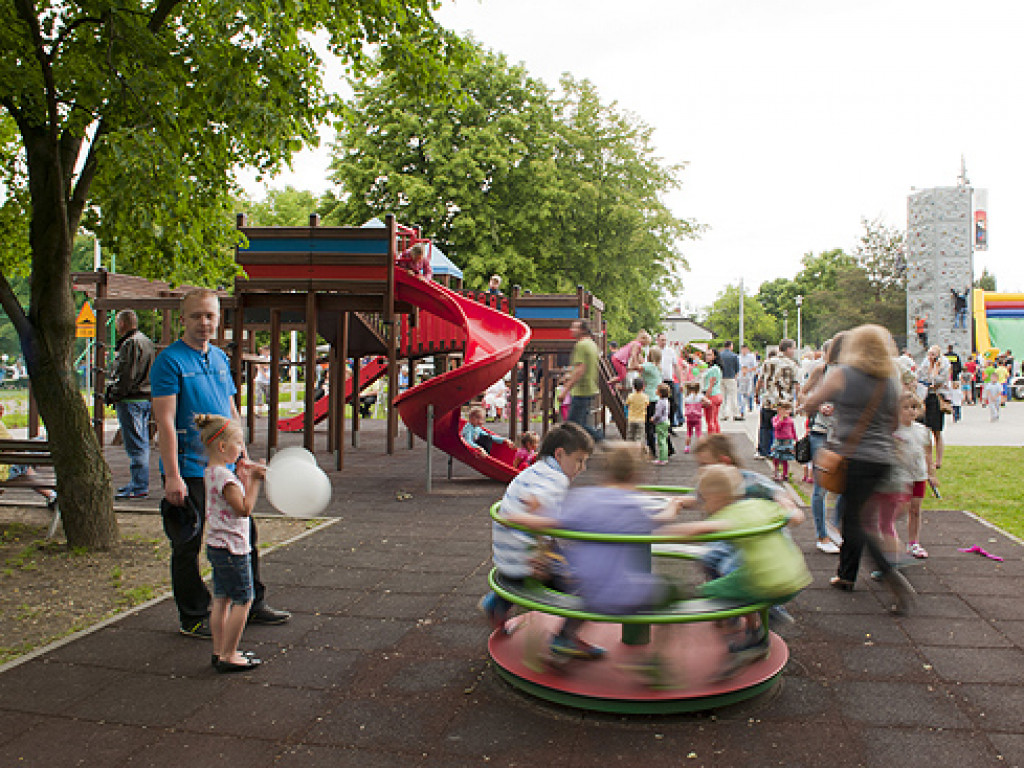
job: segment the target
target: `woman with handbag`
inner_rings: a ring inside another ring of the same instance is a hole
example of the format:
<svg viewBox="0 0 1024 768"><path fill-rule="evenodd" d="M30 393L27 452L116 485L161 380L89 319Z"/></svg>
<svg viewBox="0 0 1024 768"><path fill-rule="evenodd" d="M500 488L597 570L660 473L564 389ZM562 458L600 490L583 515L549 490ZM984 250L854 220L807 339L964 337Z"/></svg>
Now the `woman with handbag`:
<svg viewBox="0 0 1024 768"><path fill-rule="evenodd" d="M815 479L811 501L811 508L817 536L816 548L826 554L838 554L840 549L837 543L841 540L837 530L831 536L826 520L826 502L828 490ZM823 402L815 412L808 411L810 424L807 435L810 445L810 454L812 459L833 434L836 420L833 404L829 402ZM842 342L847 332L841 332L823 345L824 360L822 365L811 372L805 385L806 393L811 393L823 380L828 371L838 365ZM838 515L834 521L837 529L839 522Z"/></svg>
<svg viewBox="0 0 1024 768"><path fill-rule="evenodd" d="M942 434L945 413L940 395L947 388L950 378L950 364L938 345L934 345L929 348L926 358L918 369L919 383L927 388L927 394L923 397L924 403L923 423L932 433L935 452L934 464L937 470L941 467L944 449Z"/></svg>
<svg viewBox="0 0 1024 768"><path fill-rule="evenodd" d="M909 608L914 591L904 577L892 567L882 548L876 531L867 531L861 517L870 498L887 474L894 449L893 432L896 424L901 387L893 359L897 353L889 331L878 325L862 325L852 330L843 340L839 366L831 368L822 382L804 399L803 410L814 413L825 402L833 403L836 417L835 430L837 451L822 447L815 459L816 477L832 491L840 488L830 480L842 476L839 470L824 475L823 469L837 470L845 466L845 483L841 486L838 506L841 518L843 541L840 550L838 572L829 582L834 588L853 591L863 550L867 548L883 580L893 592L893 611L904 614Z"/></svg>

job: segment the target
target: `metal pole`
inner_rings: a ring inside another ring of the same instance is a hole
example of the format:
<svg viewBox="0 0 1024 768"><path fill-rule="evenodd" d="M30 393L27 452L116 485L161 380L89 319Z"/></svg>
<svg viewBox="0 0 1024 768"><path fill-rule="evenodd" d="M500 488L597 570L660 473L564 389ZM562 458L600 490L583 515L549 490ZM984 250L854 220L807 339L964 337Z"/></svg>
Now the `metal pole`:
<svg viewBox="0 0 1024 768"><path fill-rule="evenodd" d="M744 282L742 277L739 283L739 334L738 345L742 347L745 342L744 339Z"/></svg>
<svg viewBox="0 0 1024 768"><path fill-rule="evenodd" d="M427 447L427 466L426 489L427 493L432 492L432 472L433 440L434 418L434 408L433 404L427 404L427 411L426 443Z"/></svg>

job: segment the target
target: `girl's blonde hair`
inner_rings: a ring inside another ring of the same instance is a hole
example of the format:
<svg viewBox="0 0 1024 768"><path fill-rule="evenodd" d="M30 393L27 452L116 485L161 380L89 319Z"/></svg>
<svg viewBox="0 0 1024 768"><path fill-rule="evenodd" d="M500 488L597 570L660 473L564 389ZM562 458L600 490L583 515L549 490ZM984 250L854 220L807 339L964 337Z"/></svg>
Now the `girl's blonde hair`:
<svg viewBox="0 0 1024 768"><path fill-rule="evenodd" d="M535 432L531 431L527 431L521 435L520 442L521 447L528 448L532 445L539 445L540 439L539 435Z"/></svg>
<svg viewBox="0 0 1024 768"><path fill-rule="evenodd" d="M880 325L866 324L854 328L843 338L840 356L840 362L875 378L887 378L897 375L894 359L897 355L895 344L889 331Z"/></svg>
<svg viewBox="0 0 1024 768"><path fill-rule="evenodd" d="M197 414L194 418L194 422L199 429L202 442L208 449L212 444L214 440L242 434L242 426L233 420L217 414Z"/></svg>
<svg viewBox="0 0 1024 768"><path fill-rule="evenodd" d="M734 466L738 467L742 465L741 460L728 436L722 433L714 433L703 437L694 445L694 455L707 451L710 454L716 464L721 463L726 460Z"/></svg>

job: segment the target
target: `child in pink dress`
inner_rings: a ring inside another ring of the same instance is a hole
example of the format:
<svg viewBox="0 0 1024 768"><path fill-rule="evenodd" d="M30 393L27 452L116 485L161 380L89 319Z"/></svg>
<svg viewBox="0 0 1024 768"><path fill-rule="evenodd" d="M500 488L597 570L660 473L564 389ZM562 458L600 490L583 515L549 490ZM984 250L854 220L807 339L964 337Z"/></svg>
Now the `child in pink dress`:
<svg viewBox="0 0 1024 768"><path fill-rule="evenodd" d="M537 457L540 440L537 433L530 431L523 434L520 439L520 445L515 454L513 460L513 468L518 471L522 470L533 464Z"/></svg>
<svg viewBox="0 0 1024 768"><path fill-rule="evenodd" d="M780 466L781 468L781 480L788 481L788 461L795 461L795 451L796 435L795 424L790 414L792 407L789 402L780 402L777 406L777 414L772 420L774 440L771 451L774 469L774 480L780 480Z"/></svg>

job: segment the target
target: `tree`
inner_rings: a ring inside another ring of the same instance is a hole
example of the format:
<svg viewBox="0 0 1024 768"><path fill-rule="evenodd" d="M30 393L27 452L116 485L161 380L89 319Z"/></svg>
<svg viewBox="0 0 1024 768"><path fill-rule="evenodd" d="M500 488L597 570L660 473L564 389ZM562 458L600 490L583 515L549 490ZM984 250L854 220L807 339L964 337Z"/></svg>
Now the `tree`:
<svg viewBox="0 0 1024 768"><path fill-rule="evenodd" d="M988 291L996 291L997 287L996 278L993 274L988 272L987 267L984 267L982 273L974 283L973 287Z"/></svg>
<svg viewBox="0 0 1024 768"><path fill-rule="evenodd" d="M475 46L474 54L458 72L452 72L446 89L427 93L409 88L397 76L372 67L352 83L356 97L342 107L331 174L339 189L330 193L324 207L324 221L348 226L391 212L404 224L417 226L464 269L468 286L483 288L490 273L502 273L506 284L538 285L546 268L540 235L550 223L551 182L553 178L553 134L549 90L519 66L510 66L504 57Z"/></svg>
<svg viewBox="0 0 1024 768"><path fill-rule="evenodd" d="M564 77L558 96L523 69L477 46L475 58L449 80L450 94L407 91L397 79L371 69L353 84L356 98L343 110L332 168L338 187L324 213L325 222L350 224L393 211L403 223L418 225L464 269L468 286L483 287L491 273L503 274L506 285L519 284L536 292L574 291L579 283L605 301L611 333L617 335L660 322L662 295L674 290L679 270L685 267L678 242L695 234L697 226L670 215L659 196L678 185L679 166L666 166L653 153L650 127L600 101L593 85Z"/></svg>
<svg viewBox="0 0 1024 768"><path fill-rule="evenodd" d="M459 50L430 17L435 0L318 0L282 5L253 0L229 3L212 0L85 0L74 4L43 0L0 0L0 150L6 162L0 174L5 200L0 226L16 230L0 254L0 305L16 328L53 450L65 529L70 546L109 547L117 542L110 473L91 428L72 368L75 314L70 281L71 241L83 222L140 273L149 276L179 275L208 282L230 268L232 167L250 164L265 172L275 169L304 142L316 143L316 127L328 114L330 100L320 84L320 60L305 33L323 29L333 52L358 67L369 44L379 46L381 60L411 79L435 77ZM27 309L19 300L6 276L12 267L32 276Z"/></svg>
<svg viewBox="0 0 1024 768"><path fill-rule="evenodd" d="M297 189L289 185L284 190L270 190L263 201L255 202L245 200L239 202L237 207L247 214L249 226L308 226L309 216L318 210L320 202L310 191Z"/></svg>
<svg viewBox="0 0 1024 768"><path fill-rule="evenodd" d="M616 104L603 104L593 84L586 80L578 81L566 73L560 81L562 95L557 101L559 200L554 209L554 226L550 231L554 275L564 276L559 288L572 288L571 283L581 283L605 301L609 334L624 341L640 327L659 327L665 297L679 292L681 271L689 268L680 250L683 241L698 235L699 225L671 214L661 197L681 185L682 164L667 165L654 151L653 129L636 116L616 109Z"/></svg>
<svg viewBox="0 0 1024 768"><path fill-rule="evenodd" d="M729 285L718 295L715 301L708 310L704 323L713 333L716 340L730 339L739 345L739 302L740 294L738 286ZM756 297L744 295L743 307L744 327L744 341L753 349L764 349L767 345L777 343L780 338L781 327L779 322L766 312Z"/></svg>
<svg viewBox="0 0 1024 768"><path fill-rule="evenodd" d="M870 220L862 218L861 222L864 230L859 240L855 253L857 262L864 270L875 294L879 295L891 288L906 290L907 284L906 239L905 232L885 225L881 219Z"/></svg>

